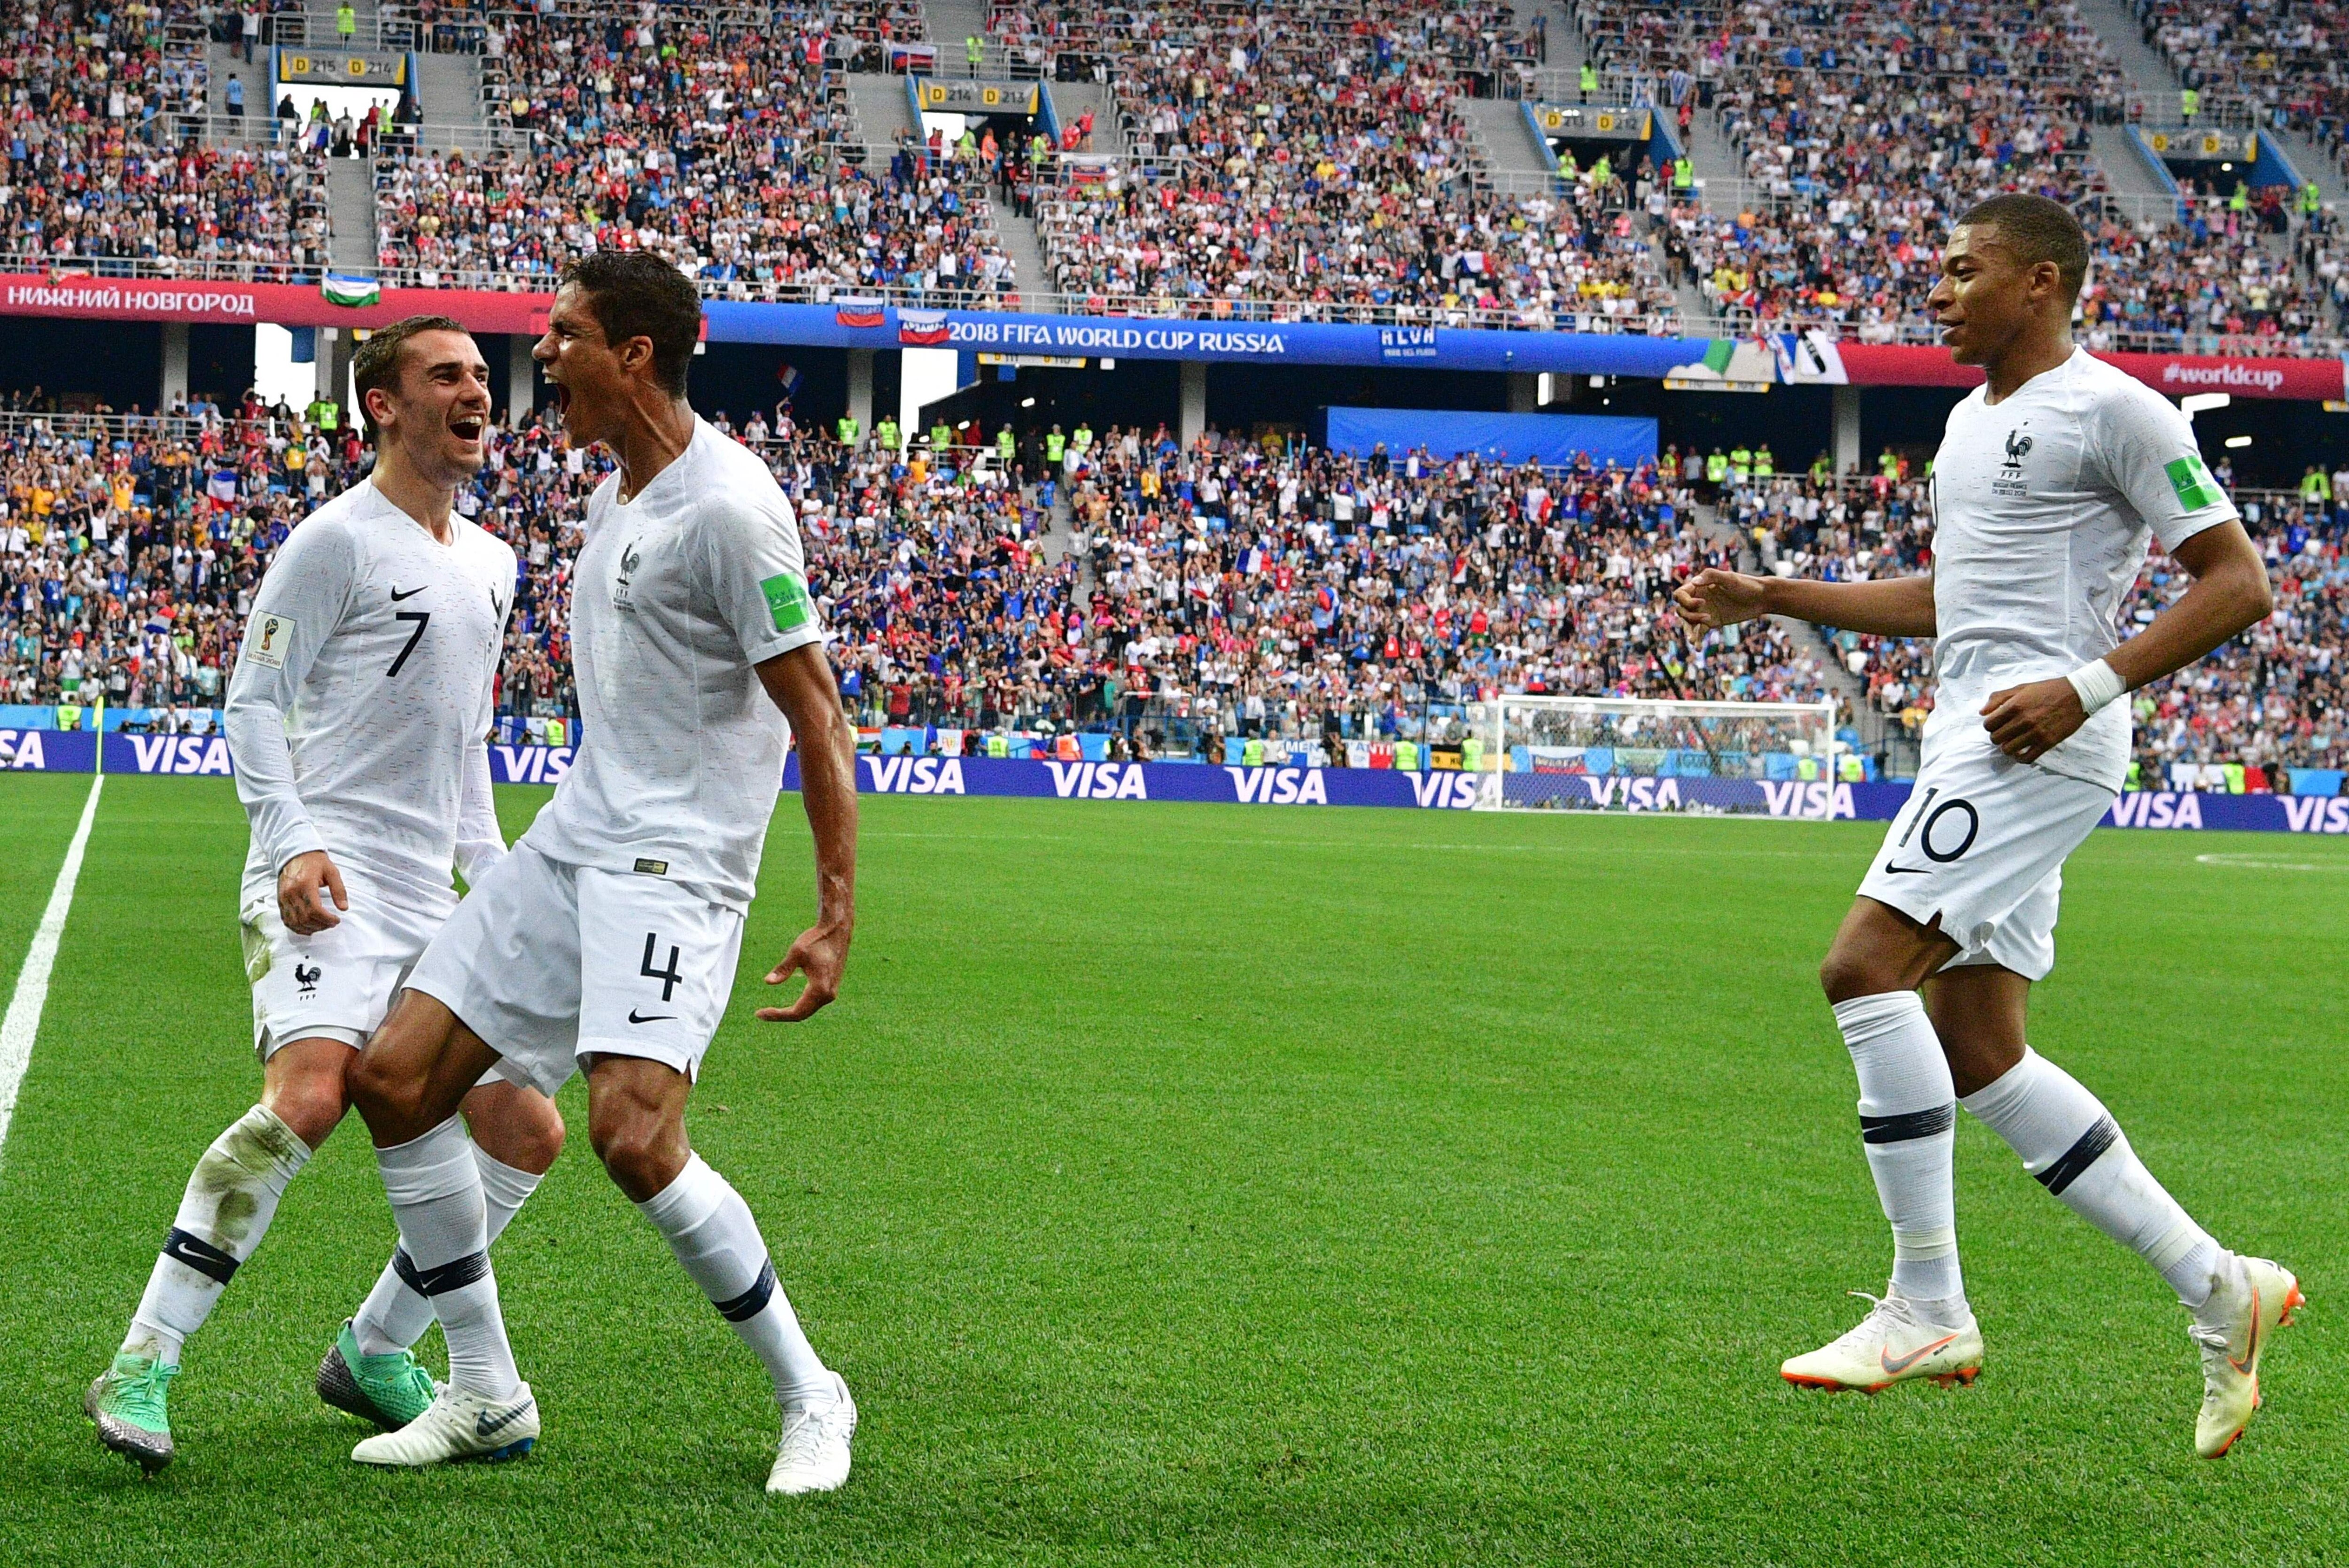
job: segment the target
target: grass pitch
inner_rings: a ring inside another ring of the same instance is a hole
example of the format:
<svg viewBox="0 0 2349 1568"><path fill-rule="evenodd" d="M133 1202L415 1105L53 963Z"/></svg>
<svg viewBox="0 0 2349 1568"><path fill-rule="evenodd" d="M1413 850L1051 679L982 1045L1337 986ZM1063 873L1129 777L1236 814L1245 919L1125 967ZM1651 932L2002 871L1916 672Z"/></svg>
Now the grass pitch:
<svg viewBox="0 0 2349 1568"><path fill-rule="evenodd" d="M1851 1074L1812 972L1881 830L1871 826L868 798L858 934L843 1002L797 1030L755 1024L751 993L810 909L806 832L792 799L778 815L736 1004L694 1100L695 1143L750 1199L817 1346L854 1386L864 1417L849 1488L816 1501L762 1497L776 1422L760 1369L594 1162L576 1087L563 1097L574 1143L498 1251L509 1325L547 1430L523 1463L418 1473L360 1471L346 1457L364 1429L312 1398L311 1369L388 1253L394 1232L356 1118L290 1190L268 1242L188 1351L172 1402L180 1460L152 1482L98 1447L77 1402L118 1341L194 1157L257 1093L233 915L245 827L225 781L110 779L0 1177L1 1563L2285 1563L2345 1554L2343 957L2349 943L2349 842L2215 834L2098 833L2072 863L2057 972L2040 990L2033 1041L2103 1095L2155 1171L2223 1241L2285 1259L2315 1303L2268 1363L2266 1410L2223 1463L2191 1457L2199 1377L2181 1312L2154 1276L2049 1199L1980 1126L1960 1119L1961 1235L1989 1355L1977 1387L1829 1398L1785 1387L1775 1366L1855 1322L1890 1252L1855 1135ZM1 781L0 985L13 979L88 782L24 775ZM511 789L500 805L517 833L546 791Z"/></svg>

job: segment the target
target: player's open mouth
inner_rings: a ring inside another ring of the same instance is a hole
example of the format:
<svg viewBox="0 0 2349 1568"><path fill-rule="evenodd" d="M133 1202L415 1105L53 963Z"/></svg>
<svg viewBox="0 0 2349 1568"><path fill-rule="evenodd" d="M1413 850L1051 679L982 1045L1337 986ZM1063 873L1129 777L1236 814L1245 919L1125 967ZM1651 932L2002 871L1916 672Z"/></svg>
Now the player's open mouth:
<svg viewBox="0 0 2349 1568"><path fill-rule="evenodd" d="M472 442L481 440L484 428L484 422L480 417L469 417L451 421L450 428L462 441Z"/></svg>
<svg viewBox="0 0 2349 1568"><path fill-rule="evenodd" d="M559 382L551 382L556 400L558 413L566 415L571 403L571 395L567 387Z"/></svg>

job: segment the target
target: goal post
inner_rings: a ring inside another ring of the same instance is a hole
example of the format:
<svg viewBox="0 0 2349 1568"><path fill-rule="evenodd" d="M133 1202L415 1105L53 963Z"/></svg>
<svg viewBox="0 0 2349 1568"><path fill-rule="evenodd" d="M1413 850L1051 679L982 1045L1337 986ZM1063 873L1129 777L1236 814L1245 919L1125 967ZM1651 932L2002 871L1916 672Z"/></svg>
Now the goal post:
<svg viewBox="0 0 2349 1568"><path fill-rule="evenodd" d="M1471 707L1469 721L1482 740L1486 770L1478 789L1479 810L1671 810L1705 814L1800 817L1826 815L1831 790L1805 789L1806 785L1837 782L1841 769L1834 703L1757 703L1506 695Z"/></svg>

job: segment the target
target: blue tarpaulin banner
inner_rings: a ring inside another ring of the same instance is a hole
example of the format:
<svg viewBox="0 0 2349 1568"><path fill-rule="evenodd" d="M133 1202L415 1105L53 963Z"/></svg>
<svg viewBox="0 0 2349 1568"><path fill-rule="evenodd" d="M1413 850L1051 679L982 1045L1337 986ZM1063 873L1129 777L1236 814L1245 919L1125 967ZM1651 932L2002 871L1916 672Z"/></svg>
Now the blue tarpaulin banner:
<svg viewBox="0 0 2349 1568"><path fill-rule="evenodd" d="M1380 443L1395 457L1423 448L1441 460L1470 451L1490 460L1519 462L1533 459L1551 467L1564 466L1586 451L1601 469L1611 461L1627 469L1654 459L1658 451L1658 420L1647 418L1471 412L1332 407L1327 409L1324 442L1330 449L1367 458Z"/></svg>

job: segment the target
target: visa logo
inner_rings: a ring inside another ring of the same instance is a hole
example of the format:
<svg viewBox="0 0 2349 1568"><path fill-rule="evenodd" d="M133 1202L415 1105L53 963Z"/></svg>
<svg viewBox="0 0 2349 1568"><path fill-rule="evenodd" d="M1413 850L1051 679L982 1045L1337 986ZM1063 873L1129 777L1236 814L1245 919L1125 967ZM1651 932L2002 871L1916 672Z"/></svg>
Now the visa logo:
<svg viewBox="0 0 2349 1568"><path fill-rule="evenodd" d="M1135 763L1046 761L1058 798L1106 799L1148 799L1143 766Z"/></svg>
<svg viewBox="0 0 2349 1568"><path fill-rule="evenodd" d="M1327 794L1319 769L1226 767L1225 771L1231 777L1239 803L1257 804L1329 804Z"/></svg>
<svg viewBox="0 0 2349 1568"><path fill-rule="evenodd" d="M223 737L131 736L128 737L133 749L135 769L141 774L214 774L232 777L233 769L229 750Z"/></svg>
<svg viewBox="0 0 2349 1568"><path fill-rule="evenodd" d="M886 757L868 756L864 758L872 791L918 794L966 793L960 758L897 756Z"/></svg>
<svg viewBox="0 0 2349 1568"><path fill-rule="evenodd" d="M518 747L500 745L491 748L502 768L505 782L516 784L560 783L567 774L574 759L574 748Z"/></svg>

